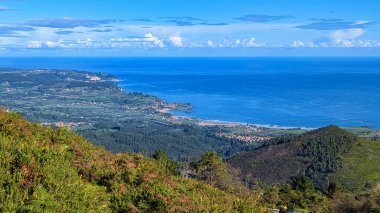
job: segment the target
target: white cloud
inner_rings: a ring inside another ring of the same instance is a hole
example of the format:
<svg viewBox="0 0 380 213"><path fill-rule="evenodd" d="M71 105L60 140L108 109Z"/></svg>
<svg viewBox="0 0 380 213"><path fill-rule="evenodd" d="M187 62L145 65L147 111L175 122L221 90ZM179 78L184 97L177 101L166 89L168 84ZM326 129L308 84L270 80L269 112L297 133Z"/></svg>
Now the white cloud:
<svg viewBox="0 0 380 213"><path fill-rule="evenodd" d="M299 48L302 47L307 47L311 48L318 47L326 47L327 43L322 43L322 45L318 45L311 41L305 41L295 40L291 45L291 47Z"/></svg>
<svg viewBox="0 0 380 213"><path fill-rule="evenodd" d="M370 23L372 22L361 20L354 22L354 25L361 25Z"/></svg>
<svg viewBox="0 0 380 213"><path fill-rule="evenodd" d="M86 38L88 39L81 39L73 41L74 40L65 40L61 39L54 41L39 41L35 40L29 41L27 43L27 47L30 48L34 49L39 48L86 48L97 47L91 38Z"/></svg>
<svg viewBox="0 0 380 213"><path fill-rule="evenodd" d="M355 39L361 36L365 33L365 30L359 28L355 28L355 29L342 30L338 30L331 33L330 32L330 37L333 41L335 43L341 43L342 41Z"/></svg>
<svg viewBox="0 0 380 213"><path fill-rule="evenodd" d="M294 40L291 46L294 47L304 47L305 46L304 42L296 40L295 42Z"/></svg>
<svg viewBox="0 0 380 213"><path fill-rule="evenodd" d="M380 47L380 41L369 40L365 40L365 41L360 40L356 42L358 46L363 47Z"/></svg>
<svg viewBox="0 0 380 213"><path fill-rule="evenodd" d="M201 48L205 46L203 45L195 42L191 42L190 45L186 45L186 47L195 48Z"/></svg>
<svg viewBox="0 0 380 213"><path fill-rule="evenodd" d="M91 38L65 40L61 39L53 40L33 40L27 41L26 46L29 48L56 48L69 49L79 48L77 49L84 48L161 48L165 47L163 40L157 37L150 33L148 33L141 37L114 38L106 40L95 40Z"/></svg>
<svg viewBox="0 0 380 213"><path fill-rule="evenodd" d="M214 42L212 40L208 40L207 43L207 47L215 47Z"/></svg>
<svg viewBox="0 0 380 213"><path fill-rule="evenodd" d="M249 39L243 39L241 42L241 46L244 47L262 47L266 45L264 44L257 43L255 38L251 38Z"/></svg>
<svg viewBox="0 0 380 213"><path fill-rule="evenodd" d="M311 41L304 41L296 40L289 46L292 47L297 48L301 47L310 48L354 48L352 47L359 48L379 48L380 46L380 40L356 40L352 39L354 40L341 40L338 42L329 43L323 42L319 43L315 43Z"/></svg>
<svg viewBox="0 0 380 213"><path fill-rule="evenodd" d="M158 47L163 48L165 46L163 40L162 40L150 33L146 34L145 33L145 37L147 41L154 43L155 46Z"/></svg>
<svg viewBox="0 0 380 213"><path fill-rule="evenodd" d="M177 47L183 47L184 45L182 41L182 37L178 36L171 36L169 39L172 44Z"/></svg>
<svg viewBox="0 0 380 213"><path fill-rule="evenodd" d="M138 37L118 38L114 38L110 39L110 45L113 47L120 47L118 48L127 47L142 47L149 48L156 47L161 48L165 47L163 40L155 36L151 33L148 33L143 36L145 37Z"/></svg>
<svg viewBox="0 0 380 213"><path fill-rule="evenodd" d="M77 43L80 44L87 46L89 46L93 44L94 43L93 39L89 38L84 39L83 40L81 39L77 40Z"/></svg>
<svg viewBox="0 0 380 213"><path fill-rule="evenodd" d="M355 47L355 45L353 41L347 40L342 40L336 43L335 44L336 47Z"/></svg>
<svg viewBox="0 0 380 213"><path fill-rule="evenodd" d="M329 47L329 44L326 42L321 42L323 43L319 43L319 47L324 47L325 48Z"/></svg>
<svg viewBox="0 0 380 213"><path fill-rule="evenodd" d="M30 48L41 48L43 43L44 42L38 41L28 41L27 43L27 47Z"/></svg>
<svg viewBox="0 0 380 213"><path fill-rule="evenodd" d="M264 47L268 46L264 43L257 43L255 38L246 38L242 39L236 39L233 41L231 41L227 39L223 39L223 42L216 43L210 40L208 40L207 45L209 47L229 48L245 48L260 47Z"/></svg>
<svg viewBox="0 0 380 213"><path fill-rule="evenodd" d="M380 46L380 41L378 40L343 40L339 42L334 44L333 47L349 47L366 48L379 48Z"/></svg>

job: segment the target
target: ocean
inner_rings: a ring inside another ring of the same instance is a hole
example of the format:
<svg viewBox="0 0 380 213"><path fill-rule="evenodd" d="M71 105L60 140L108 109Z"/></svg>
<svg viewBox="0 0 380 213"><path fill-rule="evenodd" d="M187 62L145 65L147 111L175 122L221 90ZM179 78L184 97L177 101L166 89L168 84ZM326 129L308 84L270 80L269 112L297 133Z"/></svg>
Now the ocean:
<svg viewBox="0 0 380 213"><path fill-rule="evenodd" d="M108 73L114 75L124 81L119 84L127 91L136 91L158 96L169 102L191 103L194 107L192 113L174 112L174 113L203 119L289 127L302 127L315 128L333 124L341 126L367 126L380 129L380 58L365 58L361 57L353 58L338 57L322 58L287 58L283 57L235 58L115 58L106 57L102 58L69 58L41 58L0 58L0 67L30 69L69 69Z"/></svg>

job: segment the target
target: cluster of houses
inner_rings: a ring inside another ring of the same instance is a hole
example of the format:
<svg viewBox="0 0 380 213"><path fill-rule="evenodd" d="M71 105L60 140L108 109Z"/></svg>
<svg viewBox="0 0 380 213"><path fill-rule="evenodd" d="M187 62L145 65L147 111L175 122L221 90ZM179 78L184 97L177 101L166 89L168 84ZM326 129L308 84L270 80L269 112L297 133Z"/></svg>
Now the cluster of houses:
<svg viewBox="0 0 380 213"><path fill-rule="evenodd" d="M248 143L257 142L266 141L272 139L271 137L262 136L246 135L240 135L234 134L230 135L224 134L220 134L217 136L224 137L225 137L233 139L237 139Z"/></svg>

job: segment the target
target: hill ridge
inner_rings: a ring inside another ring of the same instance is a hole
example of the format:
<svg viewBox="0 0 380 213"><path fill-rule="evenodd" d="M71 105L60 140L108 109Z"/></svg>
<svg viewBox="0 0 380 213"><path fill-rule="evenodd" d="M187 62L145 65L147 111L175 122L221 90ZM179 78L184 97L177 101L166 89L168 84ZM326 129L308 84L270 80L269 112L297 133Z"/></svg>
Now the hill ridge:
<svg viewBox="0 0 380 213"><path fill-rule="evenodd" d="M334 125L325 127L307 132L298 136L279 138L270 141L263 147L256 150L241 153L231 158L228 162L233 166L241 169L243 174L267 183L289 182L294 177L300 174L305 174L311 178L319 189L326 188L329 183L327 179L329 174L335 172L341 165L341 155L349 150L352 145L357 141L357 137L350 133ZM241 162L246 161L253 162L241 164Z"/></svg>

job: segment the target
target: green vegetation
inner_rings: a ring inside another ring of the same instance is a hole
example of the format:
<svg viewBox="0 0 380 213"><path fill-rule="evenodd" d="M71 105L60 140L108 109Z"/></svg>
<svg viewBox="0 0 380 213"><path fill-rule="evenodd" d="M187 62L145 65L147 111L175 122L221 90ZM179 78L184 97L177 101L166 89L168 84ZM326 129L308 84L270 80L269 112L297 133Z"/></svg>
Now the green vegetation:
<svg viewBox="0 0 380 213"><path fill-rule="evenodd" d="M301 149L298 152L299 155L307 158L309 165L306 170L306 174L316 183L319 189L323 189L327 188L329 184L329 180L328 178L329 174L335 172L342 164L342 160L341 155L349 151L352 145L357 139L354 135L343 130L336 126L327 127L312 131L306 134L299 136L298 140L301 141L302 145Z"/></svg>
<svg viewBox="0 0 380 213"><path fill-rule="evenodd" d="M332 177L335 181L341 183L343 187L351 191L356 192L378 187L380 186L380 141L371 141L360 139L352 147L349 152L345 153L343 156L343 161L342 165Z"/></svg>
<svg viewBox="0 0 380 213"><path fill-rule="evenodd" d="M379 190L372 190L365 192L357 194L358 193L336 192L330 199L330 208L332 212L338 212L342 213L351 212L373 212L375 213L380 212L380 194Z"/></svg>
<svg viewBox="0 0 380 213"><path fill-rule="evenodd" d="M199 180L203 181L216 187L220 189L244 195L248 194L248 190L239 179L239 171L233 168L228 164L222 160L220 156L215 152L209 151L202 155L201 158L192 165L194 169L195 173L195 178Z"/></svg>
<svg viewBox="0 0 380 213"><path fill-rule="evenodd" d="M300 145L296 143L280 143L282 144L266 146L252 151L244 152L234 156L227 161L232 167L240 169L243 181L250 185L252 187L261 186L261 184L269 184L288 183L296 176L305 172L307 165L304 157L298 155L297 151L300 149Z"/></svg>
<svg viewBox="0 0 380 213"><path fill-rule="evenodd" d="M179 164L175 161L170 158L164 151L160 150L159 150L155 152L152 157L156 160L157 160L157 163L168 173L174 175L179 175Z"/></svg>
<svg viewBox="0 0 380 213"><path fill-rule="evenodd" d="M284 184L274 185L267 188L264 194L264 198L266 202L270 205L284 209L290 209L301 212L309 212L309 210L312 212L328 212L329 203L328 202L328 198L322 193L315 189L314 185L311 179L303 175L295 177L289 184Z"/></svg>
<svg viewBox="0 0 380 213"><path fill-rule="evenodd" d="M243 153L230 159L230 163L234 166L241 169L244 174L252 179L259 179L264 182L269 183L282 183L289 182L291 179L300 174L305 174L313 180L319 190L326 189L330 183L329 179L329 175L337 171L342 165L342 155L350 150L351 147L358 138L352 134L335 126L327 127L311 131L298 136L278 138L268 142L263 148L249 152Z"/></svg>
<svg viewBox="0 0 380 213"><path fill-rule="evenodd" d="M0 212L7 212L147 212L259 212L261 208L259 205L260 197L253 194L249 194L243 197L216 188L196 180L186 179L170 174L175 166L163 153L157 152L154 159L146 158L139 154L113 154L101 148L92 145L82 138L65 129L56 130L36 124L30 123L17 114L0 111L0 168L1 172L0 181Z"/></svg>
<svg viewBox="0 0 380 213"><path fill-rule="evenodd" d="M344 129L349 132L360 137L365 138L369 140L380 140L380 130L372 129L368 127L346 127L342 129Z"/></svg>
<svg viewBox="0 0 380 213"><path fill-rule="evenodd" d="M145 153L150 156L157 150L163 150L176 160L185 161L190 161L195 159L205 152L210 150L214 150L224 154L224 156L228 156L242 149L246 144L240 141L233 139L216 137L217 127L200 127L196 125L186 124L165 124L149 121L142 123L133 121L130 123L125 123L121 126L113 127L109 125L105 126L101 124L97 124L93 129L77 130L77 133L83 136L98 145L104 146L107 149L116 152L128 151L130 152Z"/></svg>
<svg viewBox="0 0 380 213"><path fill-rule="evenodd" d="M359 138L348 132L335 126L331 126L311 131L301 135L274 139L270 141L262 148L240 154L231 158L228 162L233 166L242 170L242 179L249 183L251 187L265 190L264 197L268 205L283 206L292 209L307 209L313 212L327 212L327 208L333 212L378 212L380 204L380 142Z"/></svg>

